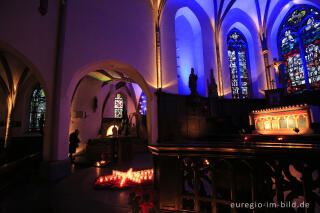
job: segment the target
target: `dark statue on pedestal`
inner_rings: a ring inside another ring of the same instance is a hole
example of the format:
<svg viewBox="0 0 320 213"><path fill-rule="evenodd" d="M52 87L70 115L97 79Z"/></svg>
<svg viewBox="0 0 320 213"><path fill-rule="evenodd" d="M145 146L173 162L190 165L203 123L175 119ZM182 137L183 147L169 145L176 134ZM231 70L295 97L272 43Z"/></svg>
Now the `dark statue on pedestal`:
<svg viewBox="0 0 320 213"><path fill-rule="evenodd" d="M189 76L189 87L191 91L191 95L193 96L198 95L197 88L197 83L198 77L195 73L194 75L194 68L191 68L191 72Z"/></svg>
<svg viewBox="0 0 320 213"><path fill-rule="evenodd" d="M208 93L208 97L218 97L217 86L217 85L214 78L213 73L213 69L211 69L210 72L211 78L209 79L207 79Z"/></svg>
<svg viewBox="0 0 320 213"><path fill-rule="evenodd" d="M197 83L198 77L194 72L194 68L191 68L191 72L189 76L189 87L191 91L191 93L189 97L188 98L188 105L191 106L193 113L196 113L199 108L201 108L199 92L198 94L197 89Z"/></svg>

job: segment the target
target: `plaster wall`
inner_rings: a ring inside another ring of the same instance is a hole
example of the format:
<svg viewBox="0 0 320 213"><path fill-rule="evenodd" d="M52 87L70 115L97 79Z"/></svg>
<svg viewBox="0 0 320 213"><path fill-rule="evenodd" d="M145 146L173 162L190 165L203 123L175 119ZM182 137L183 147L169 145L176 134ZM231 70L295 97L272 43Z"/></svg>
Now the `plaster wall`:
<svg viewBox="0 0 320 213"><path fill-rule="evenodd" d="M151 6L147 0L136 1L126 0L113 1L111 0L98 0L94 2L83 0L68 0L66 31L62 84L62 90L67 89L69 85L68 84L81 68L87 65L100 60L109 59L120 61L123 63L129 64L139 71L144 77L150 87L156 87L155 44L155 39L154 26Z"/></svg>
<svg viewBox="0 0 320 213"><path fill-rule="evenodd" d="M87 141L91 138L95 138L98 136L101 124L101 115L102 105L105 95L105 91L101 88L102 82L98 80L88 76L86 76L81 82L74 95L74 98L71 107L71 117L69 133L70 135L75 129L79 129L79 135L80 143L77 152L83 150L86 146ZM83 117L75 117L76 112L83 112ZM95 96L97 99L97 108L94 108L94 100ZM69 143L69 141L66 142Z"/></svg>
<svg viewBox="0 0 320 213"><path fill-rule="evenodd" d="M9 1L1 1L0 6L0 25L1 29L0 40L0 50L7 50L19 57L21 56L20 60L34 72L37 77L44 85L46 90L51 92L53 85L53 76L55 67L56 49L56 43L59 9L59 1L48 1L48 13L42 17L38 10L39 4L39 0L30 0L26 1L14 0Z"/></svg>

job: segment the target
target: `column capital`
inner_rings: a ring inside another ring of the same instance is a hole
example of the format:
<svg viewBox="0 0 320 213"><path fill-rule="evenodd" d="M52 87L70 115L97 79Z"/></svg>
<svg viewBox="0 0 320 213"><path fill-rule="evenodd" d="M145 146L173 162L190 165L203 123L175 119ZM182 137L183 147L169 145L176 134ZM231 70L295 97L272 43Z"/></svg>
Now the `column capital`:
<svg viewBox="0 0 320 213"><path fill-rule="evenodd" d="M266 49L262 51L263 55L268 54L270 52L268 51L270 50Z"/></svg>

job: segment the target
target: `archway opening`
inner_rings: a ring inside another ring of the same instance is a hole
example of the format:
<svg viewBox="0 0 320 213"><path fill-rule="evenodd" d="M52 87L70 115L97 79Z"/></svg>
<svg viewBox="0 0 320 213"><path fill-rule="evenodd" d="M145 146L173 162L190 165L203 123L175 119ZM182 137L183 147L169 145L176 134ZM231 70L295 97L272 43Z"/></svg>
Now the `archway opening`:
<svg viewBox="0 0 320 213"><path fill-rule="evenodd" d="M78 82L73 93L70 110L71 116L69 131L70 136L75 130L79 130L78 137L80 141L74 153L68 153L71 154L80 155L85 154L88 161L92 161L101 160L100 156L118 157L122 148L126 149L126 147L131 148L130 152L135 151L135 148L147 145L148 137L148 132L146 114L148 110L146 106L147 102L146 96L140 86L132 79L121 72L111 69L104 68L90 72L83 76ZM134 143L121 146L124 140ZM142 101L144 107L142 112L141 107ZM141 101L141 96L146 98ZM99 146L105 148L97 148Z"/></svg>

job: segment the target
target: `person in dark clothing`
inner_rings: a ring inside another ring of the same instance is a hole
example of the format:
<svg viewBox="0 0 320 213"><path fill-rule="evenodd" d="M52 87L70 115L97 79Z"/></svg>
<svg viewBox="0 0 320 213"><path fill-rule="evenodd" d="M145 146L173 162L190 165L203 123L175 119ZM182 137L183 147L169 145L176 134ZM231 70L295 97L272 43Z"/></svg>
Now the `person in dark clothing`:
<svg viewBox="0 0 320 213"><path fill-rule="evenodd" d="M73 155L76 151L76 147L77 148L80 141L78 137L79 133L79 130L77 129L72 133L70 134L69 139L69 156L71 160L71 162L74 162L74 158Z"/></svg>
<svg viewBox="0 0 320 213"><path fill-rule="evenodd" d="M113 138L114 137L118 136L118 130L116 126L114 125L113 124L112 133Z"/></svg>
<svg viewBox="0 0 320 213"><path fill-rule="evenodd" d="M129 135L129 120L126 107L125 105L122 112L121 124L120 125L119 132L118 130L119 135L122 135L123 130L124 131L124 135L127 136Z"/></svg>

